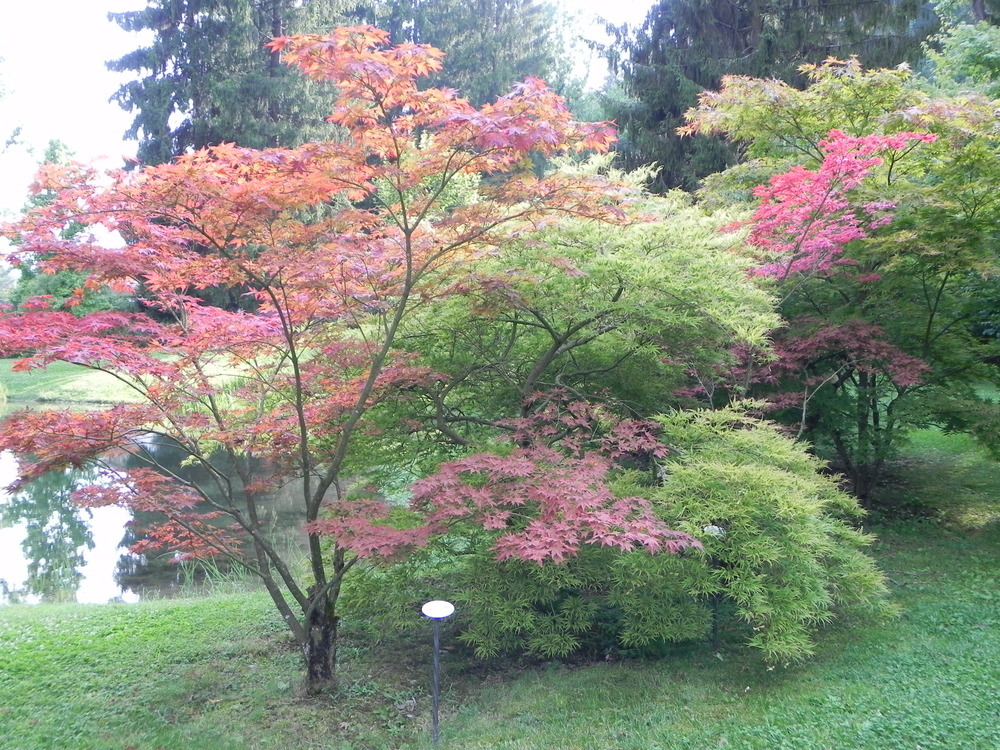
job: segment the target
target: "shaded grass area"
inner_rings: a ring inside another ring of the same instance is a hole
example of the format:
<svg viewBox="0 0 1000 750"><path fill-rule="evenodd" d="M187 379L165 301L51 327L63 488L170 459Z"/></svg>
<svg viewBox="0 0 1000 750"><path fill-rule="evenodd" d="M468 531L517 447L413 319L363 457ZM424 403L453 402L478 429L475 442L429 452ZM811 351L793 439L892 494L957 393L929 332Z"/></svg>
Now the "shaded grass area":
<svg viewBox="0 0 1000 750"><path fill-rule="evenodd" d="M889 480L877 499L894 518L906 517L935 519L949 527L974 530L1000 520L1000 464L970 436L962 434L947 434L935 428L914 431L911 435L907 450L891 469ZM877 509L871 516L874 522L886 514Z"/></svg>
<svg viewBox="0 0 1000 750"><path fill-rule="evenodd" d="M0 383L6 390L8 400L15 407L17 403L42 402L112 403L137 401L136 392L109 374L91 370L82 366L63 362L54 362L45 368L19 372L12 371L15 359L2 359L0 363Z"/></svg>
<svg viewBox="0 0 1000 750"><path fill-rule="evenodd" d="M918 513L875 529L881 538L873 551L889 577L901 616L888 622L848 622L829 628L819 637L817 656L806 663L770 669L739 643L736 624L723 621L723 647L717 655L705 642L672 648L662 659L582 664L482 664L456 646L450 622L445 634L442 748L680 750L725 747L743 750L905 749L976 749L1000 746L1000 466L952 436L929 434L917 437L889 492L925 508L941 507L941 513ZM0 748L12 750L118 750L266 748L428 748L430 653L427 628L408 638L380 637L362 623L346 624L340 688L335 694L307 699L298 688L301 662L271 604L260 594L230 593L203 599L146 602L139 605L0 607Z"/></svg>

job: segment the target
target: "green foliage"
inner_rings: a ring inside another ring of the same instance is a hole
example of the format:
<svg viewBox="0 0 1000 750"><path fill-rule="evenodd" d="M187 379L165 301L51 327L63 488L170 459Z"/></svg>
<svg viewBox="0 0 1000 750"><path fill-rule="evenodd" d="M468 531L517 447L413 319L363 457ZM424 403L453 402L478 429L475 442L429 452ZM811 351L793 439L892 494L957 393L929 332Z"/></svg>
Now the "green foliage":
<svg viewBox="0 0 1000 750"><path fill-rule="evenodd" d="M745 260L732 251L733 236L720 234L716 228L734 217L726 213L706 214L682 193L651 199L639 207L643 220L619 228L585 221L565 221L507 243L495 256L476 261L475 274L499 279L481 293L428 307L406 330L406 341L432 370L449 376L421 397L431 401L439 425L447 426L458 445L492 438L491 421L515 416L532 393L553 388L567 389L577 397L603 401L629 414L650 415L675 406L677 389L687 384L687 369L708 368L726 362L731 344L766 347L765 332L777 324L770 296L747 277ZM593 164L572 167L582 171L593 169Z"/></svg>
<svg viewBox="0 0 1000 750"><path fill-rule="evenodd" d="M947 91L970 91L984 94L992 99L1000 98L1000 28L985 22L974 24L965 23L947 27L933 39L933 46L928 48L927 55L933 64L932 79L937 86Z"/></svg>
<svg viewBox="0 0 1000 750"><path fill-rule="evenodd" d="M688 111L686 132L693 134L724 133L729 139L745 143L747 157L771 159L773 164L790 158L794 163L818 162L823 158L819 144L833 128L855 136L906 129L903 110L923 104L927 97L908 85L912 75L908 68L866 69L857 57L843 61L829 60L820 65L806 64L799 69L809 85L801 89L781 80L746 76L731 76L725 80L725 93L704 92L700 98L699 106Z"/></svg>
<svg viewBox="0 0 1000 750"><path fill-rule="evenodd" d="M846 608L885 612L883 576L863 550L874 540L851 525L862 515L855 501L840 489L837 479L824 473L822 463L807 453L803 446L785 437L773 423L751 418L737 410L728 409L712 412L689 412L661 418L665 441L677 451L666 467L667 475L661 485L648 493L662 517L676 529L700 536L711 570L710 585L696 594L720 593L735 604L737 616L753 628L749 644L762 650L770 662L794 660L813 653L812 630Z"/></svg>
<svg viewBox="0 0 1000 750"><path fill-rule="evenodd" d="M934 11L946 26L952 26L963 24L977 24L985 21L995 25L1000 18L1000 9L996 0L940 0L934 4Z"/></svg>
<svg viewBox="0 0 1000 750"><path fill-rule="evenodd" d="M492 535L457 529L421 556L389 570L372 571L366 582L357 582L361 611L376 612L386 626L402 623L424 595L443 596L457 602L463 628L459 639L486 659L519 651L549 659L580 653L599 657L611 653L656 653L668 643L706 638L719 602L747 627L739 636L773 663L787 663L813 654L815 628L845 614L890 614L883 577L866 551L873 538L852 526L862 514L856 503L801 445L782 435L777 426L734 409L683 413L659 418L672 453L665 465L647 473L624 472L613 485L618 496L646 496L668 526L699 538L705 548L674 555L628 552L585 545L577 556L559 565L493 560Z"/></svg>
<svg viewBox="0 0 1000 750"><path fill-rule="evenodd" d="M847 58L855 53L867 66L894 66L904 62L915 63L921 54L920 41L935 29L935 17L918 2L875 3L816 0L797 2L690 0L660 0L653 5L642 27L616 29L616 39L606 55L621 75L621 89L607 98L609 116L619 123L623 135L619 152L626 167L655 163L661 168L653 185L659 190L674 188L694 189L701 178L730 166L742 156L739 149L708 133L685 139L676 134L686 109L694 105L700 90L717 88L724 75L750 76L800 86L805 80L798 67L806 63L816 64L829 57Z"/></svg>
<svg viewBox="0 0 1000 750"><path fill-rule="evenodd" d="M77 291L84 287L88 274L79 272L63 271L53 274L36 272L30 269L23 269L21 277L10 293L9 300L12 305L20 306L29 299L43 297L48 299L52 307L56 309L63 308L69 301L78 302ZM133 297L102 288L96 291L86 293L78 303L69 308L76 316L104 310L132 310L136 304Z"/></svg>

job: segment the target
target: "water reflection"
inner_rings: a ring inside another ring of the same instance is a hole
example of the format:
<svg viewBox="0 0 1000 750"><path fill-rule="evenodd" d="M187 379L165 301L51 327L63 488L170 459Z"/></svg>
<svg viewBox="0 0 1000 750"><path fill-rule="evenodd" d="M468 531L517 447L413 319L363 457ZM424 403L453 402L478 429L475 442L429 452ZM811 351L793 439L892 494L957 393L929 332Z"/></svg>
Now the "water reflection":
<svg viewBox="0 0 1000 750"><path fill-rule="evenodd" d="M167 597L198 585L199 569L178 566L169 552L159 555L134 555L128 549L140 539L135 529L154 519L143 517L134 518L128 510L113 506L82 510L70 499L75 487L93 483L97 474L94 470L52 472L31 482L14 495L0 490L0 603L136 601L148 593ZM262 515L269 518L274 543L300 545L303 541L298 529L300 519L290 498L279 496L271 501ZM199 467L183 465L184 453L176 444L151 442L143 448L154 456L158 464L211 492L215 488L208 474ZM0 489L7 486L17 478L17 461L11 454L0 454ZM223 559L212 565L213 571L226 576L229 567ZM120 459L125 467L141 463L142 457L127 456Z"/></svg>
<svg viewBox="0 0 1000 750"><path fill-rule="evenodd" d="M50 473L30 483L17 493L0 492L0 602L104 602L114 599L133 601L138 599L136 592L117 584L113 573L122 557L132 557L122 546L122 529L131 518L128 512L119 508L81 509L70 500L74 487L93 480L93 472L68 470ZM0 454L0 488L9 484L17 477L17 461L11 454Z"/></svg>
<svg viewBox="0 0 1000 750"><path fill-rule="evenodd" d="M33 596L44 602L59 601L74 596L83 576L80 570L85 561L84 550L92 550L94 546L93 537L80 511L70 498L75 485L75 477L68 471L50 473L31 483L0 506L0 526L21 526L24 530L21 546L27 565L26 578L22 587L12 589L9 582L4 582L4 593L9 598Z"/></svg>

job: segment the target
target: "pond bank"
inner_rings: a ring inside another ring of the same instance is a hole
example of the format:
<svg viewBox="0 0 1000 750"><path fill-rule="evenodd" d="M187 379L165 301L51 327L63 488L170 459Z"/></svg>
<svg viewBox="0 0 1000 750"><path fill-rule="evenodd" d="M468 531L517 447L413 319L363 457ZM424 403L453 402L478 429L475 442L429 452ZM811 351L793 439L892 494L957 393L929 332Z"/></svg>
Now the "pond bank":
<svg viewBox="0 0 1000 750"><path fill-rule="evenodd" d="M15 359L0 359L0 382L6 391L9 408L36 407L40 404L72 404L97 406L138 400L135 392L125 384L108 374L91 370L85 367L62 362L54 362L44 368L21 371L14 371Z"/></svg>

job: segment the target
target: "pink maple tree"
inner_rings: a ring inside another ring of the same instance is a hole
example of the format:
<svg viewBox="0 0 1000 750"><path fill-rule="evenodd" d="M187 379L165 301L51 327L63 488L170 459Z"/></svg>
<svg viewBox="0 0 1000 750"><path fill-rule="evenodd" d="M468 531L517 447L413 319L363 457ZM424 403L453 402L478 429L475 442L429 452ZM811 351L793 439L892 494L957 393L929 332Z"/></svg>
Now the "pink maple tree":
<svg viewBox="0 0 1000 750"><path fill-rule="evenodd" d="M815 171L799 165L777 175L754 192L761 202L749 222L749 243L761 258L753 273L776 279L789 325L774 335L774 360L753 364L754 352L743 352L733 372L746 383L766 384L768 398L775 410L787 409L795 413L800 437L819 421L836 422L835 414L843 411L843 419L828 430L843 469L848 473L856 494L865 499L888 453L897 428L892 403L918 385L931 368L924 361L891 342L883 326L864 320L864 299L876 289L881 276L876 267L866 268L849 249L892 221L893 201L859 199L860 189L888 154L896 158L916 144L935 141L934 134L907 132L884 135L850 136L834 129L820 145L824 159ZM839 305L835 319L817 315L825 305L817 300L830 289ZM834 396L823 401L823 393Z"/></svg>

